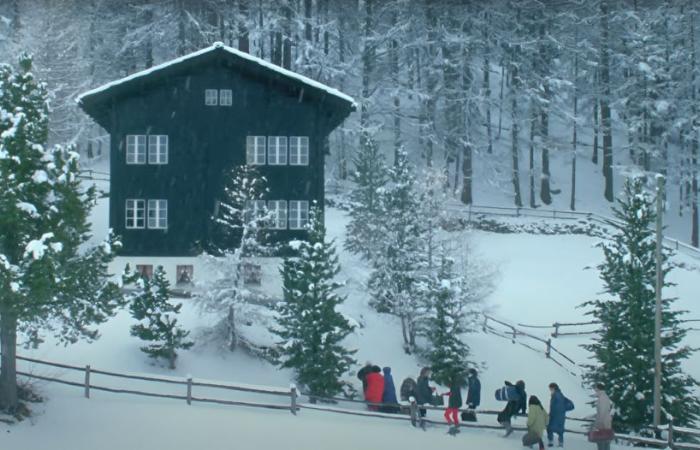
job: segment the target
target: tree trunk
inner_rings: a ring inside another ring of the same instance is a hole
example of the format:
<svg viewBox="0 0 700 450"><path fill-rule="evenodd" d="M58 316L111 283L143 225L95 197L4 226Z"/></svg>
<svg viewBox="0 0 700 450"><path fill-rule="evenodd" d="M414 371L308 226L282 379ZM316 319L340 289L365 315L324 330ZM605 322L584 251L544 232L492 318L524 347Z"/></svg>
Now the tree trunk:
<svg viewBox="0 0 700 450"><path fill-rule="evenodd" d="M360 146L366 146L370 145L369 121L369 99L371 95L370 83L374 65L375 54L373 45L370 41L374 26L373 15L373 4L374 0L365 0L365 18L363 31L362 68L362 92L360 116Z"/></svg>
<svg viewBox="0 0 700 450"><path fill-rule="evenodd" d="M250 45L249 32L247 24L248 12L248 5L247 0L240 0L238 3L239 14L240 16L238 23L238 50L248 53L250 52Z"/></svg>
<svg viewBox="0 0 700 450"><path fill-rule="evenodd" d="M599 102L596 97L593 104L593 145L592 160L593 164L598 164L599 157L598 155L599 151L598 147L599 123Z"/></svg>
<svg viewBox="0 0 700 450"><path fill-rule="evenodd" d="M539 47L540 70L542 74L541 81L544 91L544 101L540 108L540 119L541 117L540 130L541 160L541 178L540 197L543 203L547 205L552 203L550 184L551 177L549 159L549 104L551 100L551 94L548 79L550 75L550 59L548 48L545 44L546 39L548 38L545 23L541 23L539 27L539 38L540 42ZM541 14L539 20L545 20Z"/></svg>
<svg viewBox="0 0 700 450"><path fill-rule="evenodd" d="M504 81L506 77L505 70L505 65L502 60L501 75L500 85L499 102L499 111L498 130L496 139L500 139L502 131L503 102L504 96Z"/></svg>
<svg viewBox="0 0 700 450"><path fill-rule="evenodd" d="M14 312L9 311L5 306L0 311L0 349L1 355L0 360L1 364L0 371L0 409L12 413L17 409L18 403L17 375L16 370L16 350L17 318Z"/></svg>
<svg viewBox="0 0 700 450"><path fill-rule="evenodd" d="M531 111L530 116L530 130L529 153L529 170L528 174L529 180L529 204L532 209L537 207L536 201L535 182L535 162L534 164L535 156L535 140L537 119L535 105L530 106Z"/></svg>
<svg viewBox="0 0 700 450"><path fill-rule="evenodd" d="M292 38L291 34L292 22L292 11L291 0L285 0L283 11L283 30L282 67L291 71L292 65Z"/></svg>
<svg viewBox="0 0 700 450"><path fill-rule="evenodd" d="M610 78L610 63L609 58L610 48L609 25L609 6L607 0L602 0L600 4L601 12L601 30L600 67L601 69L600 78L602 86L602 96L600 100L602 132L603 136L603 174L605 178L605 183L604 196L607 201L614 202L613 179L613 151L612 147L613 143L612 135L611 112L609 104L611 95Z"/></svg>
<svg viewBox="0 0 700 450"><path fill-rule="evenodd" d="M399 44L396 39L392 39L390 43L389 54L389 61L391 74L391 78L394 89L393 100L393 108L392 112L393 118L394 150L394 166L398 164L400 150L402 146L401 125L400 95L398 91L399 85ZM391 28L394 30L398 22L398 11L394 10L391 14Z"/></svg>
<svg viewBox="0 0 700 450"><path fill-rule="evenodd" d="M576 208L576 175L577 153L577 124L578 102L578 52L574 56L574 72L573 81L574 85L573 100L573 121L572 144L572 155L571 188L570 209L575 212ZM578 32L574 41L578 42Z"/></svg>
<svg viewBox="0 0 700 450"><path fill-rule="evenodd" d="M517 207L522 207L522 199L520 187L519 168L519 148L518 141L519 137L518 114L517 89L519 85L518 72L518 65L512 61L509 70L511 78L511 122L512 134L511 138L512 144L511 154L512 162L512 182L514 190L514 202Z"/></svg>
<svg viewBox="0 0 700 450"><path fill-rule="evenodd" d="M483 28L484 50L483 73L483 83L482 87L483 91L483 99L485 107L485 114L487 137L487 153L492 155L493 151L492 133L491 114L491 98L490 79L489 38L488 31L490 24L488 20L489 16L487 11L484 22L485 24Z"/></svg>

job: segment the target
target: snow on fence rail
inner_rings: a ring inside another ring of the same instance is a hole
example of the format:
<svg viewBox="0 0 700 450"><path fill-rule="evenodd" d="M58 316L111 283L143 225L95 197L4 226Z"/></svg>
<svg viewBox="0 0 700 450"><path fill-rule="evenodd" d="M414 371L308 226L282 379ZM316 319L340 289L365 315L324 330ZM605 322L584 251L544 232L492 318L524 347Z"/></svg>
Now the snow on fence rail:
<svg viewBox="0 0 700 450"><path fill-rule="evenodd" d="M621 224L619 220L599 214L591 212L575 211L568 211L552 209L533 208L523 207L511 207L476 205L471 204L458 207L454 206L447 209L450 211L461 214L466 214L468 221L472 221L472 215L506 216L509 217L526 217L569 220L576 220L583 219L599 223L604 225ZM668 248L683 252L688 255L696 258L700 258L700 249L670 237L664 236L664 240Z"/></svg>
<svg viewBox="0 0 700 450"><path fill-rule="evenodd" d="M409 402L402 402L398 404L370 403L361 400L338 397L324 398L311 396L307 393L301 394L309 396L311 403L299 402L300 393L293 384L289 389L209 381L196 381L190 376L184 379L173 377L161 377L123 373L94 369L89 365L79 366L47 361L17 355L17 360L80 372L84 375L83 382L77 382L21 371L16 372L20 376L77 387L83 388L85 397L89 399L91 390L96 390L119 394L127 394L150 397L184 400L189 406L194 402L209 403L281 410L288 410L295 415L302 409L375 418L410 421L416 427L422 422L439 425L445 422L420 417L420 409L443 411L443 407L428 405L418 405L413 397ZM676 442L676 436L682 434L694 437L700 436L700 429L676 428L671 423L658 428L657 433L666 432L666 439L658 439L622 434L616 435L616 439L639 445L684 450L700 450L700 445L683 442ZM185 386L185 395L167 394L130 389L115 388L96 385L91 382L91 374L157 383ZM193 396L193 387L200 387L279 396L289 398L289 404L277 404L246 401L235 401L212 398L197 397ZM399 413L394 414L377 411L356 410L334 406L342 402L356 403L379 408L388 407L399 408ZM464 428L502 430L501 425L474 422L462 422L459 426ZM592 419L571 417L566 417L569 422L591 423ZM497 415L500 411L486 410L476 410L477 415ZM565 432L586 435L587 431L580 429L569 429ZM524 427L513 426L515 430L525 431ZM334 405L320 405L318 401L336 404ZM468 409L459 409L462 413Z"/></svg>

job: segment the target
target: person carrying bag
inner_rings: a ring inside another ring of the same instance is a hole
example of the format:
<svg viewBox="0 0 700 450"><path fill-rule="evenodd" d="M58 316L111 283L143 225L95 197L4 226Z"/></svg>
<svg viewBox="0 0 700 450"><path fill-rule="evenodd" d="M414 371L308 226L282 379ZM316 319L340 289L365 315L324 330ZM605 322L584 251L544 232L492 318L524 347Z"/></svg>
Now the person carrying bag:
<svg viewBox="0 0 700 450"><path fill-rule="evenodd" d="M609 450L611 441L614 441L615 435L612 426L612 404L604 389L603 384L597 384L594 389L596 397L596 414L594 423L588 435L589 442L596 443L598 450Z"/></svg>

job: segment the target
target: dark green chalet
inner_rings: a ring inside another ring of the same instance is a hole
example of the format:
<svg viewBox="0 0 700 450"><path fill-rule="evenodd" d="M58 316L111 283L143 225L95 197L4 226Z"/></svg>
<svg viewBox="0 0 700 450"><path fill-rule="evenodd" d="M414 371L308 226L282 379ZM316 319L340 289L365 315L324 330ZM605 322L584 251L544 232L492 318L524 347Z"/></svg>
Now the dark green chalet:
<svg viewBox="0 0 700 450"><path fill-rule="evenodd" d="M324 157L328 150L328 136L356 107L353 99L330 87L220 43L110 83L85 93L78 98L79 106L110 134L110 226L123 240L123 256L193 256L201 252L203 243L209 242L210 219L223 188L223 177L234 165L253 164L268 179L269 195L268 206L276 216L273 233L281 240L303 236L309 205L314 201L324 204Z"/></svg>

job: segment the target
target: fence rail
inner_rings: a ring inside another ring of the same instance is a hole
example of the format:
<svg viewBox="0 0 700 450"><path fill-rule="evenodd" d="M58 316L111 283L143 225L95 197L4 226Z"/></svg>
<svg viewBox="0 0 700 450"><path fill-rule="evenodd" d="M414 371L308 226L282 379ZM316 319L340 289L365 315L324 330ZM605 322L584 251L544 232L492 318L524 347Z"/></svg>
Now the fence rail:
<svg viewBox="0 0 700 450"><path fill-rule="evenodd" d="M489 216L526 217L550 219L575 220L586 220L605 225L619 225L623 224L619 220L593 212L575 211L570 211L551 209L538 208L473 205L468 205L452 206L446 209L452 212L467 216L468 221L472 221L472 216L478 216L482 215ZM669 249L680 251L687 255L700 259L700 249L676 239L664 236L664 241Z"/></svg>
<svg viewBox="0 0 700 450"><path fill-rule="evenodd" d="M418 405L412 397L409 402L402 402L398 404L370 403L351 398L337 397L324 398L309 396L311 403L299 401L300 393L293 384L289 389L207 381L195 381L190 375L185 379L170 378L121 373L96 369L89 365L79 366L47 361L17 355L18 360L35 364L82 372L84 376L84 382L71 381L24 371L17 371L19 376L76 387L84 389L84 396L89 399L91 390L102 391L117 394L124 394L186 401L189 406L194 402L290 411L293 415L303 409L315 411L394 420L410 421L416 427L421 421L439 425L445 422L420 417L419 410L443 410L444 408L431 405ZM700 430L688 428L675 428L671 423L658 429L658 433L666 432L666 439L657 439L621 434L616 435L616 439L636 444L661 448L700 450L700 445L676 441L676 435L700 436ZM166 394L133 389L116 388L97 385L91 382L91 374L156 383L174 384L186 387L185 394ZM193 387L199 387L228 390L287 397L289 401L285 404L281 404L199 397L193 396ZM378 409L388 407L400 409L396 414L369 410L356 410L334 406L343 402L362 404ZM459 427L479 429L503 429L500 425L472 422L462 422ZM590 424L592 420L585 418L567 417L568 421ZM499 411L487 410L476 410L477 415L497 415ZM566 429L567 433L586 435L587 431L580 429ZM320 405L319 400L334 405ZM526 430L522 427L513 426L515 430ZM460 408L460 413L469 410Z"/></svg>

